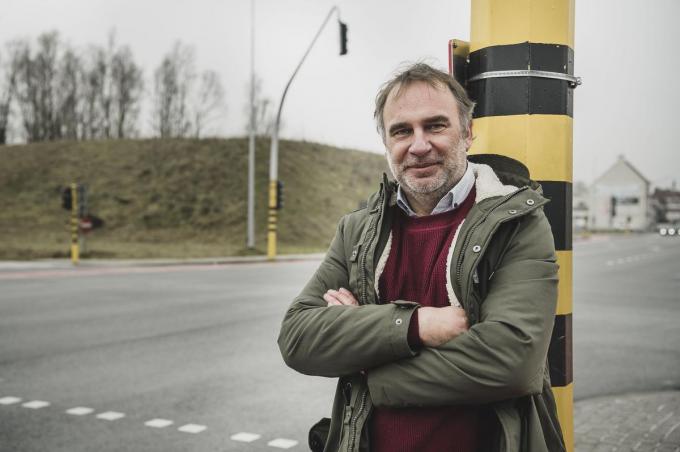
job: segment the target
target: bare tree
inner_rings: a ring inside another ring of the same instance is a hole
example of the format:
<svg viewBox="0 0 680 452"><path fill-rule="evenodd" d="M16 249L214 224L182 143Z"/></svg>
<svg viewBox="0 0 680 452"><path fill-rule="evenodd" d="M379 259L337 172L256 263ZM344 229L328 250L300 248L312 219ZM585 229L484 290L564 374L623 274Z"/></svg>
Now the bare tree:
<svg viewBox="0 0 680 452"><path fill-rule="evenodd" d="M19 72L19 58L18 47L11 42L7 47L7 57L4 63L0 58L0 145L6 144L8 137L8 129L10 116L12 112L12 105L18 70Z"/></svg>
<svg viewBox="0 0 680 452"><path fill-rule="evenodd" d="M118 138L124 138L134 132L143 88L143 76L141 68L135 62L131 50L127 46L117 50L113 56L111 74L113 85L113 93L115 116L115 133Z"/></svg>
<svg viewBox="0 0 680 452"><path fill-rule="evenodd" d="M274 104L270 98L263 95L262 80L257 74L255 78L254 101L255 135L259 137L270 136L272 132L276 113ZM247 120L245 128L247 134L250 129L250 105L248 101L244 108ZM247 91L250 92L250 82L247 85ZM280 129L283 127L280 125Z"/></svg>
<svg viewBox="0 0 680 452"><path fill-rule="evenodd" d="M155 133L162 138L171 137L186 137L190 132L192 127L189 106L190 93L195 78L194 67L194 52L192 48L185 46L178 42L170 53L166 55L154 73L153 126Z"/></svg>
<svg viewBox="0 0 680 452"><path fill-rule="evenodd" d="M113 90L112 64L115 46L115 34L112 30L109 35L108 45L104 47L100 46L91 46L88 51L85 66L81 74L81 79L83 87L83 96L82 135L84 139L109 138L113 136L114 123L112 110L114 105Z"/></svg>
<svg viewBox="0 0 680 452"><path fill-rule="evenodd" d="M99 138L102 134L104 118L99 108L101 103L100 101L105 83L102 72L102 63L103 61L101 48L91 47L87 53L86 59L87 61L81 73L82 95L81 137L85 139Z"/></svg>
<svg viewBox="0 0 680 452"><path fill-rule="evenodd" d="M224 102L224 91L217 72L210 70L206 70L201 75L198 87L193 99L193 122L194 134L196 138L200 138L203 133L205 133L205 129L223 113L225 109Z"/></svg>
<svg viewBox="0 0 680 452"><path fill-rule="evenodd" d="M24 130L28 141L34 141L53 140L59 138L61 128L57 112L57 102L56 98L58 62L57 57L59 42L58 34L54 32L41 34L38 38L38 48L36 54L32 54L30 43L26 41L17 42L18 70L17 76L16 91L17 100L21 111Z"/></svg>
<svg viewBox="0 0 680 452"><path fill-rule="evenodd" d="M80 128L81 122L80 80L81 66L80 60L76 54L72 49L67 49L64 53L61 59L59 68L57 97L58 107L58 116L61 127L59 137L74 140L80 138L81 134Z"/></svg>

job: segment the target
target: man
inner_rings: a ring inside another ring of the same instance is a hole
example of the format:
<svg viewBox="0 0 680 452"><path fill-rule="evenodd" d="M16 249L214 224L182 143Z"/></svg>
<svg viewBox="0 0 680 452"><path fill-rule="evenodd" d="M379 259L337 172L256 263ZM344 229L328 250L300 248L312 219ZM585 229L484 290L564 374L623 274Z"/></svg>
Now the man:
<svg viewBox="0 0 680 452"><path fill-rule="evenodd" d="M339 377L325 451L433 452L448 451L564 451L546 366L546 357L555 313L557 293L557 268L552 233L541 208L546 202L522 165L499 155L488 159L495 169L466 157L472 140L471 123L473 105L462 87L449 75L424 64L414 64L386 83L377 96L375 118L396 183L384 179L379 192L370 197L367 207L343 217L323 263L286 313L278 341L284 359L290 367L309 375Z"/></svg>

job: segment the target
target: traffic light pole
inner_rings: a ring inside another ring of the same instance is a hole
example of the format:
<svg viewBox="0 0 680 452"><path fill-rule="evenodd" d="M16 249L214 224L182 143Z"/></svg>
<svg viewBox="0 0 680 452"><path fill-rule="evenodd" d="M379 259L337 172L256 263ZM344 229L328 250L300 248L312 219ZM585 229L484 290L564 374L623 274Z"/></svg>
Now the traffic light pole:
<svg viewBox="0 0 680 452"><path fill-rule="evenodd" d="M269 187L269 204L267 255L269 260L275 259L277 252L277 225L278 221L277 217L278 213L277 205L278 183L278 134L282 110L287 93L292 82L325 27L333 14L337 12L341 36L341 50L340 55L347 54L346 43L347 26L339 20L339 8L333 5L322 24L287 83L283 92L272 132L270 156Z"/></svg>
<svg viewBox="0 0 680 452"><path fill-rule="evenodd" d="M552 228L559 265L558 303L553 334L548 355L552 387L567 449L573 452L572 302L572 236L571 232L572 190L573 90L581 81L573 76L574 58L574 0L472 0L471 34L467 72L467 89L476 104L474 115L475 140L470 154L501 154L521 161L529 170L532 178L542 185L544 195L552 201L544 209ZM454 42L452 53L453 64L456 59Z"/></svg>
<svg viewBox="0 0 680 452"><path fill-rule="evenodd" d="M73 264L76 265L79 263L79 211L78 184L73 182L70 186L71 194L71 259Z"/></svg>

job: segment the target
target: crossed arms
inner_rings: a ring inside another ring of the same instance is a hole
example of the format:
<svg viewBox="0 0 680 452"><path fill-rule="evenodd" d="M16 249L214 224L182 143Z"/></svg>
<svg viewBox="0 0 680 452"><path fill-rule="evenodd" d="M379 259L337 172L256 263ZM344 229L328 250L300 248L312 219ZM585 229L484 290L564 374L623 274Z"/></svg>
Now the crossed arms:
<svg viewBox="0 0 680 452"><path fill-rule="evenodd" d="M340 289L349 287L348 261L346 257L344 220L340 225L326 257L310 281L289 308L283 321L279 341L282 356L288 365L305 374L335 377L367 370L369 390L374 404L389 406L427 406L484 403L541 392L543 369L554 317L557 292L557 269L551 235L543 232L550 227L542 214L535 213L525 217L521 230L514 238L492 280L487 297L481 305L480 321L468 329L464 314L454 308L420 308L418 315L420 334L424 347L417 353L410 348L407 340L408 326L417 303L397 299L389 304L356 306L350 291Z"/></svg>

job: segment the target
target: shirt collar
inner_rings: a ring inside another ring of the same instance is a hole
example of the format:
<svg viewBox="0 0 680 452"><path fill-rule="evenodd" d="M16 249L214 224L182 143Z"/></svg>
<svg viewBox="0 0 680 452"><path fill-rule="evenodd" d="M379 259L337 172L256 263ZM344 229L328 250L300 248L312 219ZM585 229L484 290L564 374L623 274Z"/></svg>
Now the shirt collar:
<svg viewBox="0 0 680 452"><path fill-rule="evenodd" d="M467 164L466 170L460 181L448 192L443 196L430 214L433 215L450 211L459 207L465 200L474 186L475 181L475 177L470 164ZM415 217L418 215L411 209L400 185L397 191L397 205L411 217Z"/></svg>

